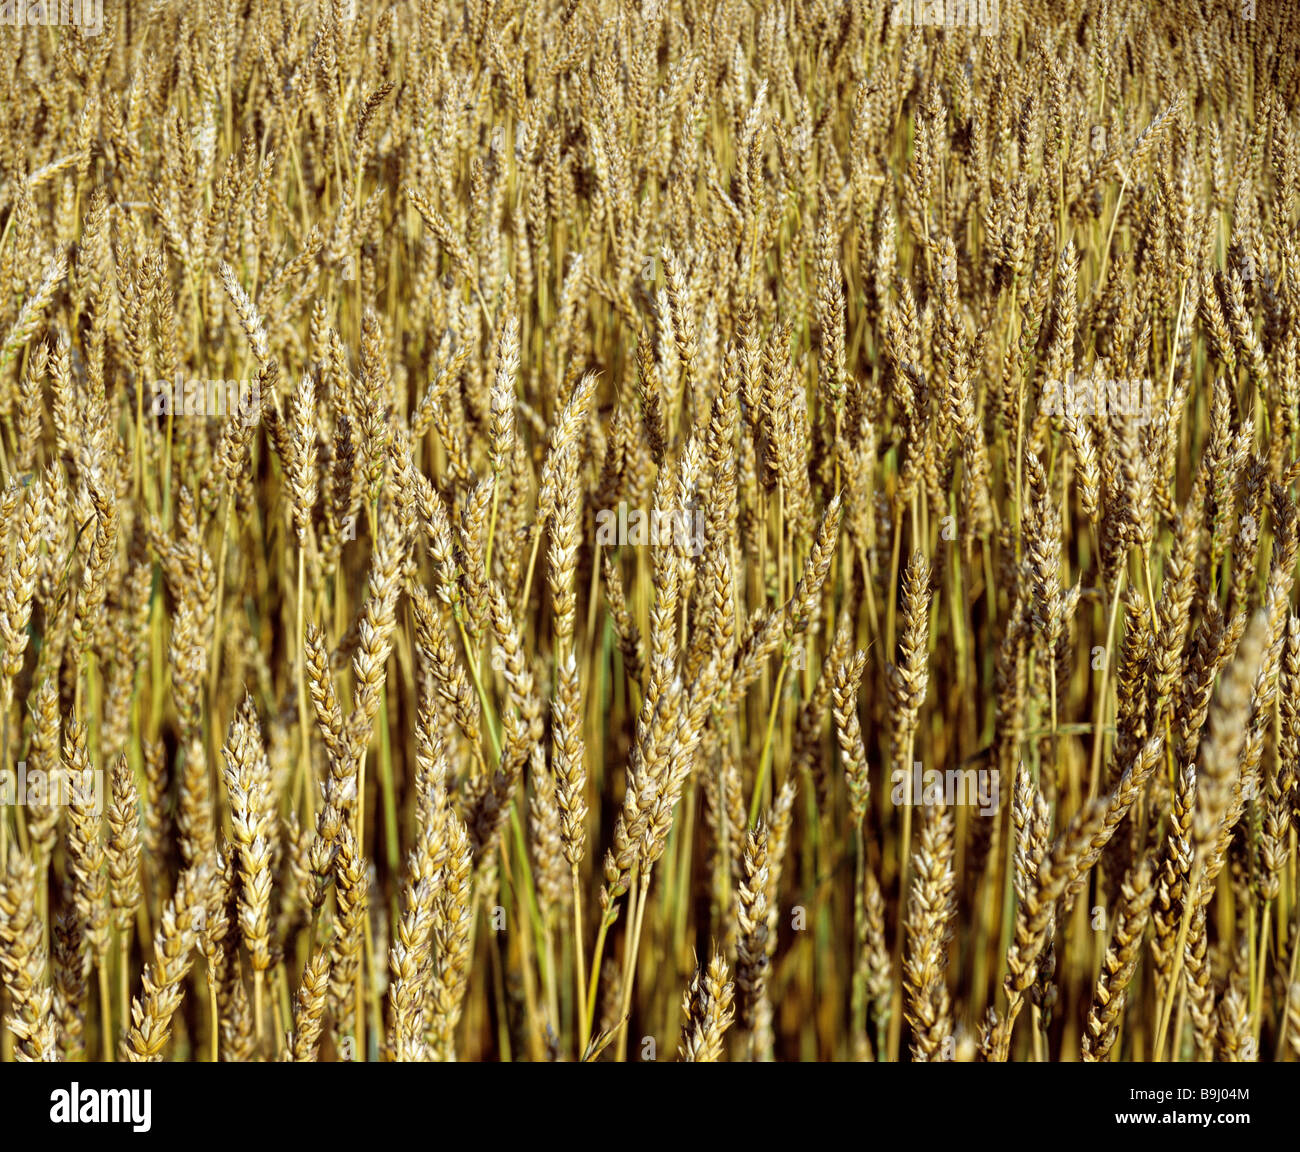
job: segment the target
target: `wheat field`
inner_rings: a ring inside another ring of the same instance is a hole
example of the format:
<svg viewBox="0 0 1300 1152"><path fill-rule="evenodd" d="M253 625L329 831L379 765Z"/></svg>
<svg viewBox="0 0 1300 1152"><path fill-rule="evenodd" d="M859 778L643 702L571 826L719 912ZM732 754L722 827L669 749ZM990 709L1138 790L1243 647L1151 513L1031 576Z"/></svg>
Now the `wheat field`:
<svg viewBox="0 0 1300 1152"><path fill-rule="evenodd" d="M1300 10L1285 2L762 0L97 0L41 6L18 1L0 19L0 1057L5 1061L1300 1061L1300 617L1295 608L1300 480Z"/></svg>

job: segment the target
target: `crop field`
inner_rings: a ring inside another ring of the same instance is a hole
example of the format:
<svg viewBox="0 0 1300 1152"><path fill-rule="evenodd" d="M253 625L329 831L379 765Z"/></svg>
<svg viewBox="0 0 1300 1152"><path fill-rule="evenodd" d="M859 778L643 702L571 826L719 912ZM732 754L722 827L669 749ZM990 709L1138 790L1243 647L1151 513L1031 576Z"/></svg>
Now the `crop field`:
<svg viewBox="0 0 1300 1152"><path fill-rule="evenodd" d="M918 0L4 0L0 5L0 991L0 1061L650 1061L1300 1061L1300 227L1300 10L1289 0Z"/></svg>

